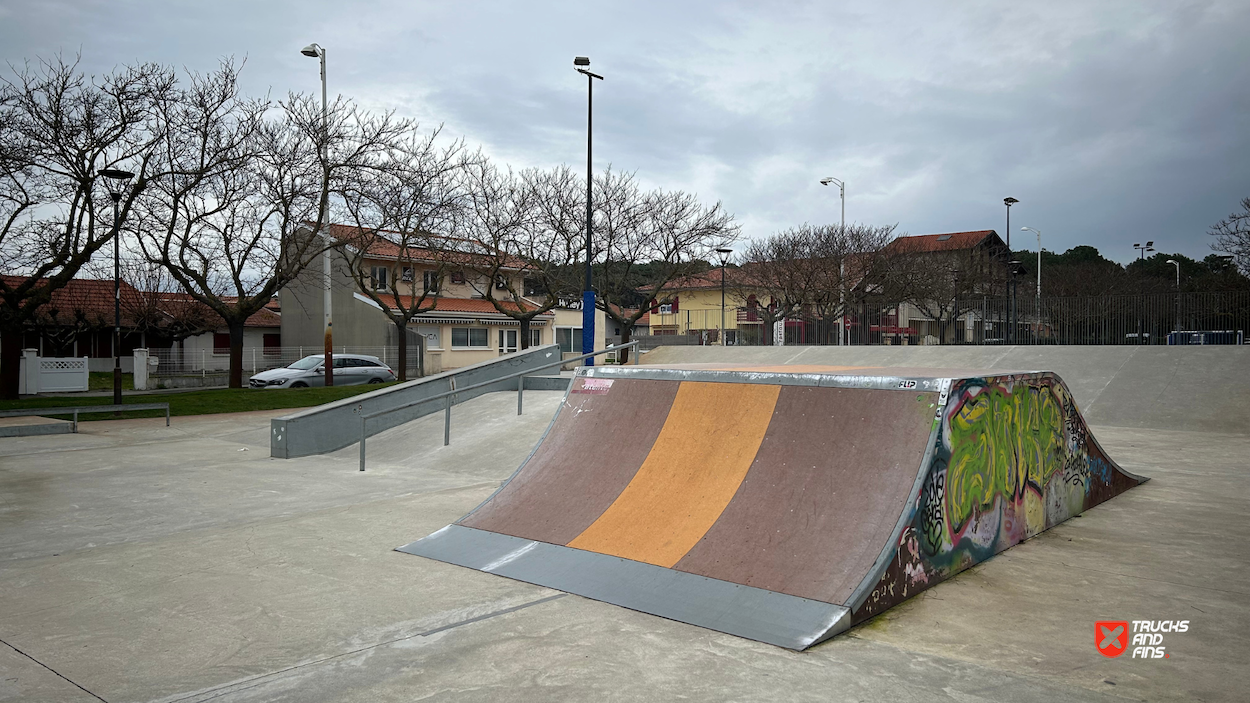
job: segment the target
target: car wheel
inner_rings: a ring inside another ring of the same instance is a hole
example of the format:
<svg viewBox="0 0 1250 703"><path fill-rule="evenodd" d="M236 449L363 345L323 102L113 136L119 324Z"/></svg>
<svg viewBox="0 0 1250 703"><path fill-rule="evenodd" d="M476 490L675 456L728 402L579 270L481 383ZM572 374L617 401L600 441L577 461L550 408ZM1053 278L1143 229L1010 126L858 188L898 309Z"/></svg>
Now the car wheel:
<svg viewBox="0 0 1250 703"><path fill-rule="evenodd" d="M370 384L380 384L384 382L381 378L377 377L373 377L367 382Z"/></svg>
<svg viewBox="0 0 1250 703"><path fill-rule="evenodd" d="M301 381L296 382L292 383L291 388L307 388L308 386L307 384Z"/></svg>

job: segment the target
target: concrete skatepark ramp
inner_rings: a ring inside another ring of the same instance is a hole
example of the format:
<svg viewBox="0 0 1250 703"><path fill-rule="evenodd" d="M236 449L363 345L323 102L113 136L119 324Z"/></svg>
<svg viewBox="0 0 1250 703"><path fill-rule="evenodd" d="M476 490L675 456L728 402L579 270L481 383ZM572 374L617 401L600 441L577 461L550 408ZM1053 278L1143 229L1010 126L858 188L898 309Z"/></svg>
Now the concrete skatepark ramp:
<svg viewBox="0 0 1250 703"><path fill-rule="evenodd" d="M850 367L694 365L582 368L546 434L524 464L497 492L461 520L399 550L785 647L804 650L985 559L1128 489L1144 480L1116 467L1090 433L1067 386L1053 373Z"/></svg>

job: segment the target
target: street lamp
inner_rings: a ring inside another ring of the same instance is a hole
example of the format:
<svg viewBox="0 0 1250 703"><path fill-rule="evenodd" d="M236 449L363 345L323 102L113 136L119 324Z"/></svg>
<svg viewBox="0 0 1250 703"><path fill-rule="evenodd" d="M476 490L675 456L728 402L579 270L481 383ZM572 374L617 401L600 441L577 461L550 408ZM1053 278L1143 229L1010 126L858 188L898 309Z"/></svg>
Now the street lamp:
<svg viewBox="0 0 1250 703"><path fill-rule="evenodd" d="M1030 227L1022 227L1020 231L1031 231L1036 233L1038 242L1037 267L1036 297L1040 300L1041 286L1041 231Z"/></svg>
<svg viewBox="0 0 1250 703"><path fill-rule="evenodd" d="M831 177L828 177L821 179L820 183L827 186L831 184L835 184L839 186L841 203L841 224L844 230L845 224L845 185L844 181Z"/></svg>
<svg viewBox="0 0 1250 703"><path fill-rule="evenodd" d="M845 237L845 182L833 177L825 177L819 182L823 185L827 186L835 183L839 186L841 205L841 228L843 237ZM844 256L839 266L840 294L840 307L844 307L845 285L844 286L845 268L845 258ZM843 341L845 330L845 309L843 309L842 314L839 319L839 346L843 346Z"/></svg>
<svg viewBox="0 0 1250 703"><path fill-rule="evenodd" d="M324 377L326 386L333 386L333 361L332 352L333 348L332 329L332 295L331 256L328 246L322 255L323 265L323 317L324 339ZM328 115L326 65L326 50L317 43L312 43L301 50L302 55L319 59L322 94L322 125L323 129L321 155L324 160L328 159Z"/></svg>
<svg viewBox="0 0 1250 703"><path fill-rule="evenodd" d="M721 345L725 347L725 310L726 306L725 301L725 269L730 256L733 250L727 247L719 247L715 250L718 255L720 261L722 273L721 278L721 322L720 327Z"/></svg>
<svg viewBox="0 0 1250 703"><path fill-rule="evenodd" d="M1015 335L1016 313L1015 305L1016 291L1016 285L1015 274L1012 273L1008 294L1009 298L1009 310L1008 314L1009 320L1008 339L1008 343L1014 341ZM1006 230L1007 237L1006 241L1009 257L1015 257L1011 247L1010 234L1011 230L1010 225L1010 209L1012 205L1019 202L1018 198L1010 197L1005 197L1003 201L1007 209L1006 216L1007 225Z"/></svg>
<svg viewBox="0 0 1250 703"><path fill-rule="evenodd" d="M1154 252L1153 241L1148 241L1143 245L1139 243L1134 243L1133 246L1139 253L1139 260L1143 262L1142 270L1139 271L1139 314L1137 340L1137 345L1142 343L1144 320L1143 321L1145 304L1144 297L1144 256L1146 252Z"/></svg>
<svg viewBox="0 0 1250 703"><path fill-rule="evenodd" d="M114 292L115 322L113 340L114 363L113 378L113 404L118 405L122 404L122 373L120 361L121 332L120 327L120 249L119 245L120 229L119 205L126 183L135 175L128 171L112 168L99 170L98 174L105 179L113 206L113 230L112 235L114 247Z"/></svg>
<svg viewBox="0 0 1250 703"><path fill-rule="evenodd" d="M586 256L583 298L582 354L589 354L594 351L595 295L592 285L592 192L593 185L592 156L593 79L603 80L603 76L593 73L589 70L590 62L589 57L575 57L574 62L575 70L587 76L588 80L587 145L587 185L586 208ZM585 362L587 366L594 366L593 357L587 357Z"/></svg>
<svg viewBox="0 0 1250 703"><path fill-rule="evenodd" d="M1175 266L1176 270L1176 320L1174 326L1175 331L1179 331L1181 323L1181 317L1180 310L1181 306L1180 291L1180 266L1179 262L1173 259L1170 259L1166 262Z"/></svg>

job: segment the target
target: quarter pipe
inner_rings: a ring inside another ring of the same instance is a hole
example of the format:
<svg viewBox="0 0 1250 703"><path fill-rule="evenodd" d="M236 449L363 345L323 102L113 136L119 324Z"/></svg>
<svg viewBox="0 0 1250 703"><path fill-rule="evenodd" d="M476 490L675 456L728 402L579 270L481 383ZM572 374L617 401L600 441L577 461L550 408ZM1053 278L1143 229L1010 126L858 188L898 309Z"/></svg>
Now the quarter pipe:
<svg viewBox="0 0 1250 703"><path fill-rule="evenodd" d="M1119 469L1092 437L1067 387L1055 374L1041 371L982 372L946 369L692 364L688 365L581 368L550 427L530 457L498 491L461 520L399 550L794 649L804 649L1145 480Z"/></svg>

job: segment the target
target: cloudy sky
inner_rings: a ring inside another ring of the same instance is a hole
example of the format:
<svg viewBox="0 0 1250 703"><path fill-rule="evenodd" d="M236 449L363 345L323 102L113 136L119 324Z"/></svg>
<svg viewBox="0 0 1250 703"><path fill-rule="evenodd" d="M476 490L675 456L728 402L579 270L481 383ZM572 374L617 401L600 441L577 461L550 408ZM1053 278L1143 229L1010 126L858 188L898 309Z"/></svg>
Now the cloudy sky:
<svg viewBox="0 0 1250 703"><path fill-rule="evenodd" d="M246 88L253 93L319 90L316 62L298 51L313 40L327 47L330 89L372 109L391 109L477 143L496 159L521 167L584 163L586 80L571 68L574 55L587 55L606 80L595 85L595 163L635 172L648 185L688 190L724 203L752 238L803 222L836 222L840 214L836 188L818 184L825 175L847 181L846 218L917 234L992 228L1005 233L1003 197L1014 196L1012 244L1021 249L1020 226L1041 228L1048 251L1092 243L1113 259L1129 261L1134 241L1153 239L1159 249L1201 258L1210 252L1206 230L1250 192L1250 2L1055 1L1037 2L623 2L614 4L527 2L184 2L0 0L0 53L6 62L79 51L86 70L100 73L119 63L154 61L205 72L222 56L246 57Z"/></svg>

